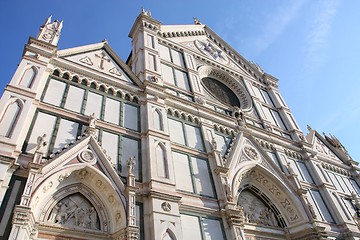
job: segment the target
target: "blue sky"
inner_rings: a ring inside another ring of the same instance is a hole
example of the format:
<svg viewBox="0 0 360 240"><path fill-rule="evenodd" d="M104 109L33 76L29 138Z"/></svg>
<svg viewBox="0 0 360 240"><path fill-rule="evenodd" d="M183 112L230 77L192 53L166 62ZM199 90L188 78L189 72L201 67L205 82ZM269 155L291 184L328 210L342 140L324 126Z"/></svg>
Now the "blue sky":
<svg viewBox="0 0 360 240"><path fill-rule="evenodd" d="M264 71L278 78L280 91L305 134L307 133L306 125L308 124L319 132L331 133L337 137L348 150L354 160L360 161L360 152L357 136L360 136L360 106L358 98L360 87L359 77L360 29L360 0L268 0L190 1L186 0L173 2L163 0L151 1L124 0L90 1L48 1L40 0L34 1L0 0L0 87L1 91L10 80L21 58L22 53L29 36L36 36L39 28L50 14L54 19L65 20L59 45L61 49L99 42L106 38L113 49L125 61L131 49L131 40L127 37L131 27L142 7L152 12L153 17L164 24L192 24L195 16L208 26L246 58L259 64Z"/></svg>

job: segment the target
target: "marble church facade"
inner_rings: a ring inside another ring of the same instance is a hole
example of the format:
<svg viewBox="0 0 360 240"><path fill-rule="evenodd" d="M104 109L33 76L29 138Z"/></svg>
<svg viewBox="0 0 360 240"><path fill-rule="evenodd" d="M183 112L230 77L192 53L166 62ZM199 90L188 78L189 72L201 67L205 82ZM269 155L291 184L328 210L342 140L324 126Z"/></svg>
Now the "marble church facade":
<svg viewBox="0 0 360 240"><path fill-rule="evenodd" d="M324 135L309 127L306 134L300 129L279 91L277 79L265 72L257 65L245 59L208 27L196 19L192 25L164 25L152 17L149 11L141 11L128 34L132 41L132 50L126 62L120 59L106 41L69 49L57 49L63 22L47 19L36 37L30 37L17 70L5 89L0 102L0 239L96 239L193 240L328 239L360 239L360 187L359 167L336 137Z"/></svg>

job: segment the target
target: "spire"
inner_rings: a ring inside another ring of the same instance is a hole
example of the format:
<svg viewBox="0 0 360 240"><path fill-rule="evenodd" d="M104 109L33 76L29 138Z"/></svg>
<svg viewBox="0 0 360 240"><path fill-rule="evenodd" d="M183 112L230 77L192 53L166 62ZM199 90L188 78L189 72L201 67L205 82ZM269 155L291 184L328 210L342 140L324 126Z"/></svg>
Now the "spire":
<svg viewBox="0 0 360 240"><path fill-rule="evenodd" d="M145 15L151 17L152 17L151 12L150 10L146 10L142 7L141 11L141 15Z"/></svg>
<svg viewBox="0 0 360 240"><path fill-rule="evenodd" d="M50 15L46 20L42 26L40 27L45 27L47 25L51 22L52 15Z"/></svg>
<svg viewBox="0 0 360 240"><path fill-rule="evenodd" d="M51 44L56 46L59 40L60 35L63 24L63 21L54 20L56 21L52 22L52 16L50 15L46 20L42 26L41 25L40 30L37 36L37 39Z"/></svg>

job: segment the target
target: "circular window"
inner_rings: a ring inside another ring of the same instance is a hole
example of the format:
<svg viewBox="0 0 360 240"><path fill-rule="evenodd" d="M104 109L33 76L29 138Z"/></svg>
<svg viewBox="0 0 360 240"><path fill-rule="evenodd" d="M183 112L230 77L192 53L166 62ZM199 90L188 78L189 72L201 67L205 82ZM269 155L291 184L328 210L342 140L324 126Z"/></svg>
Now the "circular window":
<svg viewBox="0 0 360 240"><path fill-rule="evenodd" d="M210 77L206 77L202 79L202 82L208 92L214 97L221 102L227 105L240 107L240 102L238 98L234 92L228 87L226 85L215 79Z"/></svg>

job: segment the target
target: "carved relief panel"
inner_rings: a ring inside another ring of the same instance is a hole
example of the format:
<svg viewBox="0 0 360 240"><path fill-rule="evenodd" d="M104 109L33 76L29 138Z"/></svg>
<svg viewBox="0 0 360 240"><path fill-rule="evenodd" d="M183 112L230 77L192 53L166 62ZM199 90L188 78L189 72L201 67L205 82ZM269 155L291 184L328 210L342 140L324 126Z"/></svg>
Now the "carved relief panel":
<svg viewBox="0 0 360 240"><path fill-rule="evenodd" d="M53 208L48 218L48 222L70 227L77 227L98 230L100 230L99 218L96 210L92 204L80 193L75 193L60 200Z"/></svg>
<svg viewBox="0 0 360 240"><path fill-rule="evenodd" d="M254 194L251 191L245 190L241 192L241 193L238 200L238 204L242 207L244 212L245 222L250 223L259 224L269 226L279 227L279 225L278 221L275 216L275 214L271 208Z"/></svg>

